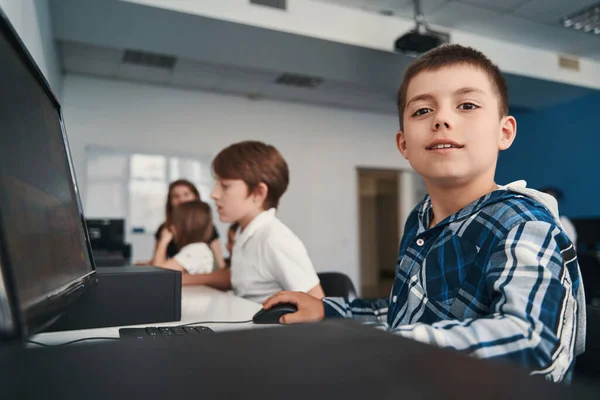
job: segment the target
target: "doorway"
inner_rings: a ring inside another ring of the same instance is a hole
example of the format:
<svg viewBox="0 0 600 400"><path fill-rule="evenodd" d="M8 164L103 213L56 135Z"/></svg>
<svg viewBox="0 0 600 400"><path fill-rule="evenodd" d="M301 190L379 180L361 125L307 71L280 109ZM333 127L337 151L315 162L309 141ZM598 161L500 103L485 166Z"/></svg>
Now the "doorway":
<svg viewBox="0 0 600 400"><path fill-rule="evenodd" d="M363 298L380 298L389 296L393 283L400 242L405 222L412 209L422 198L424 194L424 185L420 184L420 178L412 170L390 170L367 168L358 168L359 240L361 283L360 293Z"/></svg>

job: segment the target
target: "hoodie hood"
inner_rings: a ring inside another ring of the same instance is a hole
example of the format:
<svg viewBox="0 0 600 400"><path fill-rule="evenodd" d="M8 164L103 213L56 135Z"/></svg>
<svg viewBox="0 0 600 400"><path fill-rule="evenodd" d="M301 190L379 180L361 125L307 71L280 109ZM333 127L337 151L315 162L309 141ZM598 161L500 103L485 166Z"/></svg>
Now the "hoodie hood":
<svg viewBox="0 0 600 400"><path fill-rule="evenodd" d="M498 188L513 192L531 198L544 206L551 214L560 228L565 231L564 227L561 222L558 209L558 204L555 198L548 194L526 187L526 181L520 180ZM579 265L576 266L579 273L580 283L576 296L579 309L577 314L578 328L576 339L575 354L578 355L585 351L586 333L586 306L583 282ZM575 258L576 252L574 248L574 244L572 244L572 253ZM564 257L568 256L568 252L564 251L562 253Z"/></svg>
<svg viewBox="0 0 600 400"><path fill-rule="evenodd" d="M554 218L556 222L563 229L560 219L557 200L554 197L548 194L526 187L527 183L523 180L519 180L508 184L504 186L500 186L500 190L504 189L530 198L543 205L551 214Z"/></svg>

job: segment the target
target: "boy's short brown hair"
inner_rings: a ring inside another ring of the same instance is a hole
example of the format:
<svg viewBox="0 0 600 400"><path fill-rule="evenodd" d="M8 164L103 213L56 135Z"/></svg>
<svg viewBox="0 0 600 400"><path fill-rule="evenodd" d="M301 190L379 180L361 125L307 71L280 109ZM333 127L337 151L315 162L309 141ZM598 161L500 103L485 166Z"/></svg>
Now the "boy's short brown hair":
<svg viewBox="0 0 600 400"><path fill-rule="evenodd" d="M397 102L397 106L399 117L400 129L403 130L403 115L406 105L408 87L413 78L423 71L435 71L445 67L461 64L473 66L480 69L487 74L492 83L499 100L499 112L501 117L508 115L508 91L506 82L498 66L494 63L481 52L471 47L467 47L457 44L448 44L433 49L424 54L411 63L404 73L403 81L398 91Z"/></svg>
<svg viewBox="0 0 600 400"><path fill-rule="evenodd" d="M180 249L189 244L194 243L209 243L213 229L212 219L210 206L205 202L198 200L183 203L173 208L169 222L175 229L175 243Z"/></svg>
<svg viewBox="0 0 600 400"><path fill-rule="evenodd" d="M276 208L281 197L287 189L289 182L289 172L287 163L279 151L273 146L257 141L245 141L231 145L220 152L213 161L212 166L214 172L220 179L242 179L248 187L251 194L262 181L268 188L268 193L262 209Z"/></svg>

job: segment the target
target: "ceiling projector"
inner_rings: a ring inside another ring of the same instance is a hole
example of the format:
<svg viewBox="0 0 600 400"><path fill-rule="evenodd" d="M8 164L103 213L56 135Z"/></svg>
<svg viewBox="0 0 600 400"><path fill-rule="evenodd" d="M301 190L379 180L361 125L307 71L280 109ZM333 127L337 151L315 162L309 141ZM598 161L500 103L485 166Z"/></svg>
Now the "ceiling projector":
<svg viewBox="0 0 600 400"><path fill-rule="evenodd" d="M437 32L428 28L423 14L421 10L421 5L420 0L413 0L415 13L414 18L416 24L416 28L398 38L395 42L394 47L395 51L403 54L418 56L436 47L449 42L450 37L447 33Z"/></svg>
<svg viewBox="0 0 600 400"><path fill-rule="evenodd" d="M421 33L417 30L413 30L398 38L395 42L395 51L403 53L420 55L449 41L442 35L429 31Z"/></svg>

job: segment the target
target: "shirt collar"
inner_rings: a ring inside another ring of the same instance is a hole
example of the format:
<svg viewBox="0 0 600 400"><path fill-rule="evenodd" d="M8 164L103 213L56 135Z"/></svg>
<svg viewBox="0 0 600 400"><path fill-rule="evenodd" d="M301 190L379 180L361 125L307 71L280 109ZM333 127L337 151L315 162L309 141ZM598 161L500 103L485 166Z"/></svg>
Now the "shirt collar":
<svg viewBox="0 0 600 400"><path fill-rule="evenodd" d="M270 209L262 212L255 217L246 227L240 234L235 244L241 246L243 246L248 239L257 231L262 227L268 224L276 218L276 211L275 207Z"/></svg>

